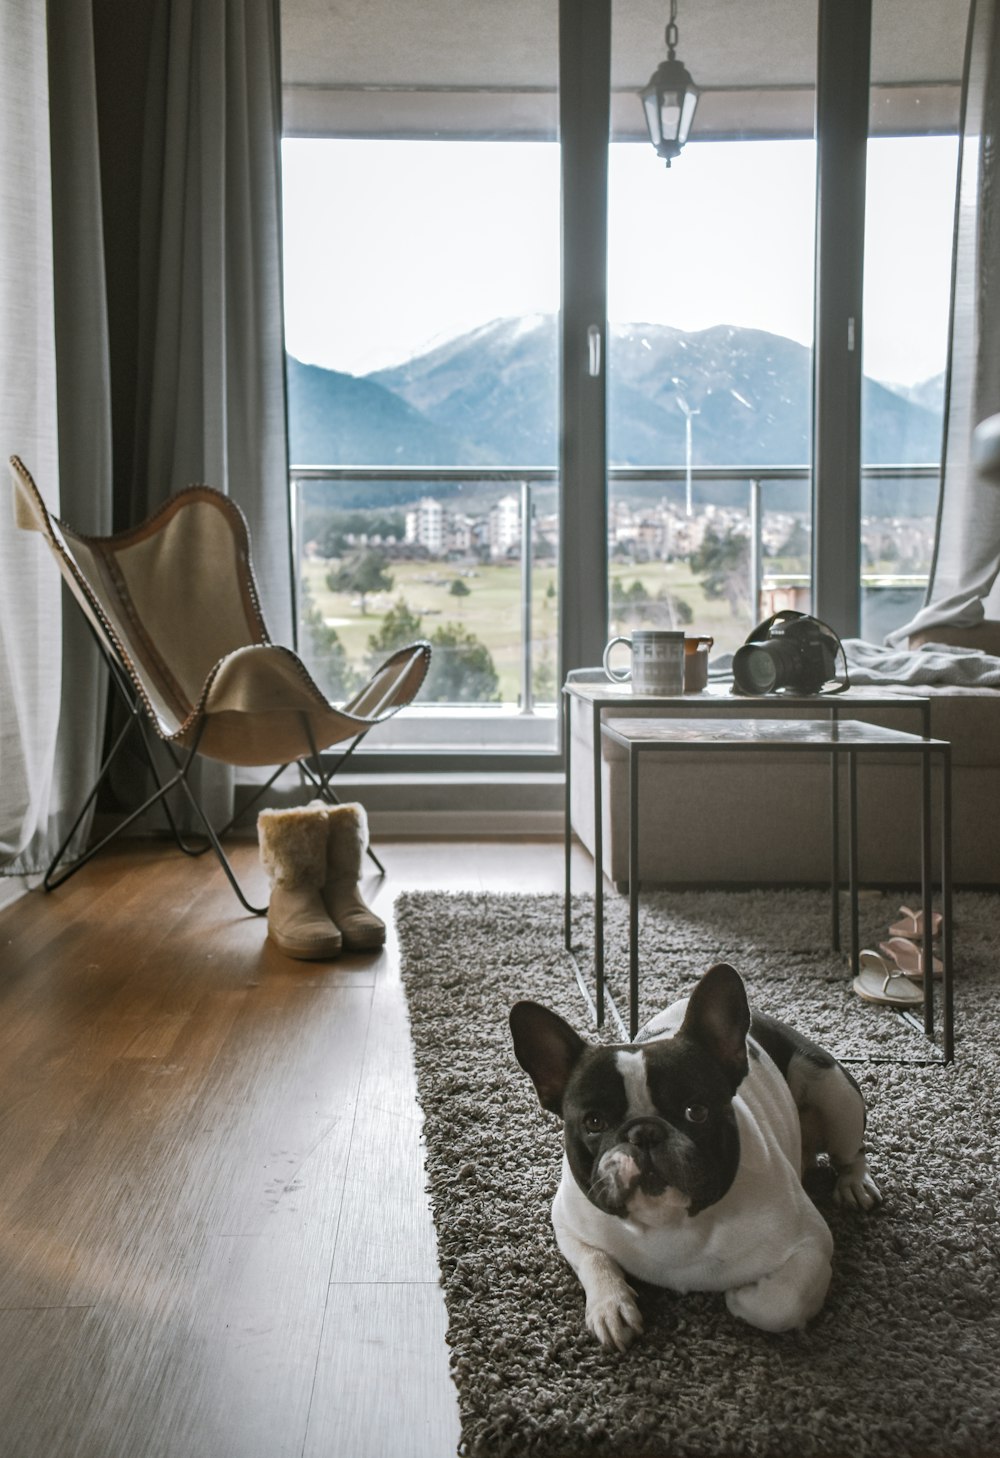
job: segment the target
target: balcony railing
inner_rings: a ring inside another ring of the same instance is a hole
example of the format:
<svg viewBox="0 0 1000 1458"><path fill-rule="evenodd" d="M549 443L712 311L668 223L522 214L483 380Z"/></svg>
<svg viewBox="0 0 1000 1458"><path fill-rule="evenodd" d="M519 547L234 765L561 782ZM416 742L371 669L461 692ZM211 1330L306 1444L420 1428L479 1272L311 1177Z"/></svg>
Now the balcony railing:
<svg viewBox="0 0 1000 1458"><path fill-rule="evenodd" d="M439 485L496 486L516 487L519 495L520 621L519 715L532 716L536 708L533 674L534 621L535 605L532 600L532 573L523 566L533 562L533 524L537 489L559 485L559 473L555 467L494 467L294 465L290 471L292 514L298 578L301 551L299 485L308 482L327 481L333 483L396 483L412 486L414 501ZM811 472L805 466L725 467L683 466L675 467L611 467L607 473L611 490L633 483L643 485L684 483L689 512L694 488L709 483L744 483L750 554L749 576L751 612L761 608L765 586L772 592L783 586L791 593L798 587L802 596L808 596L808 574L771 581L764 568L763 529L767 489L778 483L808 484ZM940 473L937 465L883 465L864 468L864 483L893 480L934 481ZM862 574L862 587L872 590L917 593L925 584L926 578L913 573Z"/></svg>

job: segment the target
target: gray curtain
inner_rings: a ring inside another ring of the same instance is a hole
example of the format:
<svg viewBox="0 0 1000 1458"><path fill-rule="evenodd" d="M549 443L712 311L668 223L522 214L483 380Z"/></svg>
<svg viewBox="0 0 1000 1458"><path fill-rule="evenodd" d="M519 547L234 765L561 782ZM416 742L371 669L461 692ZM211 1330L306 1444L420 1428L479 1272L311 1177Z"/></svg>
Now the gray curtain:
<svg viewBox="0 0 1000 1458"><path fill-rule="evenodd" d="M942 484L935 555L925 605L910 623L892 633L887 641L900 646L912 634L943 626L965 628L1000 615L1000 488L979 478L972 454L972 434L978 422L1000 411L1000 5L997 0L971 0L963 105Z"/></svg>
<svg viewBox="0 0 1000 1458"><path fill-rule="evenodd" d="M238 6L219 0L155 0L150 44L140 183L135 433L128 501L131 521L145 517L175 491L202 481L234 497L247 515L268 628L276 641L292 644L292 626L280 227L280 35L278 0L250 0ZM232 816L235 772L217 763L200 761L193 781L210 818L219 825Z"/></svg>
<svg viewBox="0 0 1000 1458"><path fill-rule="evenodd" d="M277 642L292 642L281 280L279 7L277 1L158 0L154 8L142 158L135 439L129 507L132 521L150 513L173 492L197 480L233 495L248 516L269 629Z"/></svg>
<svg viewBox="0 0 1000 1458"><path fill-rule="evenodd" d="M83 532L102 534L112 530L112 457L109 365L93 29L90 7L67 0L48 0L48 52L52 186L52 222L59 464L59 514ZM108 674L103 659L75 603L63 594L62 693L55 761L61 791L47 824L44 869L80 811L81 787L89 787L98 771L106 713ZM69 858L86 847L90 817L81 824L67 852ZM44 496L53 483L38 480Z"/></svg>

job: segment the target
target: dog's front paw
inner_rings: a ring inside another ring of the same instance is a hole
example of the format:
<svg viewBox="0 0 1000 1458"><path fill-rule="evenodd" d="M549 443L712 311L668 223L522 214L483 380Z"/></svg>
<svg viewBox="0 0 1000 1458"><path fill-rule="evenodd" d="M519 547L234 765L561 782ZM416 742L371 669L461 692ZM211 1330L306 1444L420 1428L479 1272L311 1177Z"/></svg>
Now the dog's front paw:
<svg viewBox="0 0 1000 1458"><path fill-rule="evenodd" d="M586 1325L603 1346L616 1348L623 1353L643 1331L643 1322L633 1290L624 1283L619 1283L615 1287L588 1301L586 1308Z"/></svg>
<svg viewBox="0 0 1000 1458"><path fill-rule="evenodd" d="M868 1173L863 1156L838 1171L834 1194L834 1199L837 1204L846 1208L866 1212L872 1209L881 1202L882 1198L880 1191Z"/></svg>

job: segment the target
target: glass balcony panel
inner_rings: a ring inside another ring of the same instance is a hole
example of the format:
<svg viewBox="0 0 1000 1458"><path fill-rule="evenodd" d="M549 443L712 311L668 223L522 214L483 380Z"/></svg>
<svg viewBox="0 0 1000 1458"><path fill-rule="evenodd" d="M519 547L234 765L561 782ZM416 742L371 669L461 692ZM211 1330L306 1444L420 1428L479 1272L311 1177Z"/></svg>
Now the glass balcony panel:
<svg viewBox="0 0 1000 1458"><path fill-rule="evenodd" d="M351 468L292 468L300 653L318 685L334 702L347 700L396 647L423 637L432 643L431 668L415 709L379 730L379 748L412 750L543 751L555 746L557 686L559 510L554 470L537 479L509 480L484 468L471 478L401 469L390 479L352 478Z"/></svg>

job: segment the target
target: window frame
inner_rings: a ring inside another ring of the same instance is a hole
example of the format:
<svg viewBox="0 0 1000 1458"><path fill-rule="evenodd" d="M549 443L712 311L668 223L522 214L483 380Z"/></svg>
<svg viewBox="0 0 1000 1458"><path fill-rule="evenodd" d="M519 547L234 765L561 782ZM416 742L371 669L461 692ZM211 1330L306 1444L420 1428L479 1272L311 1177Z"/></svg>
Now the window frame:
<svg viewBox="0 0 1000 1458"><path fill-rule="evenodd" d="M560 604L559 681L571 670L599 663L608 632L606 391L607 287L607 168L612 98L610 77L612 0L559 0L559 111L562 195L562 301L560 351ZM813 611L845 637L858 636L861 608L861 389L866 146L869 134L872 0L817 0L816 148L817 152L815 314L812 421ZM551 751L443 752L359 750L351 761L353 772L441 772L443 767L466 773L559 771L563 767L562 694L557 695L557 730ZM598 375L591 374L591 329L598 330L601 364Z"/></svg>

